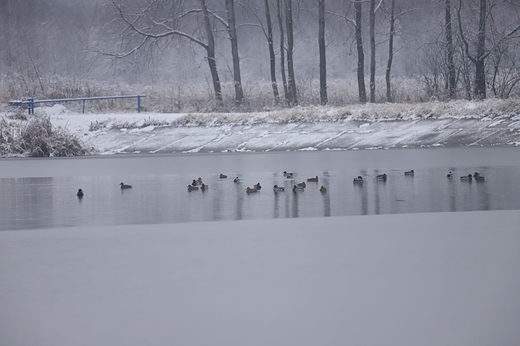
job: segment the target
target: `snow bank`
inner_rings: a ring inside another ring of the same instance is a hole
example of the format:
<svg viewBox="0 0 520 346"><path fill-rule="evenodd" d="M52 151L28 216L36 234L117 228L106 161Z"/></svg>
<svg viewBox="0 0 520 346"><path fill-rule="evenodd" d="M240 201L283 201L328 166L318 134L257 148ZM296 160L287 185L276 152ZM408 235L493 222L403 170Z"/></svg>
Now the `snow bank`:
<svg viewBox="0 0 520 346"><path fill-rule="evenodd" d="M444 119L480 119L511 118L520 115L520 100L512 99L505 100L499 99L487 99L479 102L459 100L447 102L431 102L410 104L392 103L353 105L342 107L317 106L297 107L269 112L241 113L161 113L89 115L91 122L95 123L97 117L102 116L104 124L92 125L97 129L102 128L111 129L143 127L150 123L155 123L159 125L175 127L219 127L225 125L250 125L273 124L311 123L353 121L364 122L393 121L404 121ZM42 107L41 112L50 115L57 115L55 108L48 109ZM62 105L58 109L59 114L63 114Z"/></svg>
<svg viewBox="0 0 520 346"><path fill-rule="evenodd" d="M249 152L253 151L310 150L338 150L454 146L478 146L517 145L520 141L520 100L512 99L507 100L490 99L478 102L470 101L433 102L413 104L372 104L337 107L320 106L298 107L269 112L247 113L135 113L79 114L67 111L63 106L39 107L36 113L49 116L55 126L66 128L81 138L86 146L96 148L101 154L133 153Z"/></svg>

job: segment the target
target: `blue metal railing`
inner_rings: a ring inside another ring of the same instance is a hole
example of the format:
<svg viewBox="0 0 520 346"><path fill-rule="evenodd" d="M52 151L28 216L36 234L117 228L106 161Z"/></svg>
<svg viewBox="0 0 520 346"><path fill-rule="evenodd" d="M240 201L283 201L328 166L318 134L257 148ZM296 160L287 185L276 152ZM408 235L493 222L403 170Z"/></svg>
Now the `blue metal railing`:
<svg viewBox="0 0 520 346"><path fill-rule="evenodd" d="M137 111L140 112L141 110L141 98L146 97L146 95L122 95L120 96L92 97L78 98L55 99L43 100L36 100L32 98L25 101L9 101L10 106L19 106L28 105L28 114L34 114L35 104L46 103L60 103L78 101L83 101L83 113L85 113L85 105L86 101L103 100L114 99L137 98Z"/></svg>

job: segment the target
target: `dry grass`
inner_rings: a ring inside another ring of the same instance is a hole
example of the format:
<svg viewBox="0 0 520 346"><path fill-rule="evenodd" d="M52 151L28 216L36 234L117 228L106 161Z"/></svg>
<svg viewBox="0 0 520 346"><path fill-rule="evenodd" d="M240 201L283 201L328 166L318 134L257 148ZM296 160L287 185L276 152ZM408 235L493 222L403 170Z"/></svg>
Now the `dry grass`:
<svg viewBox="0 0 520 346"><path fill-rule="evenodd" d="M168 113L255 112L281 109L285 108L283 100L283 89L280 84L281 100L277 103L273 95L271 84L267 81L245 82L243 86L245 97L245 103L239 107L235 106L234 99L234 88L232 83L222 83L222 89L224 100L221 105L214 100L213 90L206 84L176 84L132 85L121 83L110 84L89 80L80 80L73 78L52 77L44 81L45 88L43 93L36 81L32 82L28 81L23 86L15 80L6 78L0 84L0 101L3 107L11 100L32 98L39 99L48 99L127 95L147 95L142 101L142 110L152 112ZM329 79L327 87L328 95L328 105L338 107L358 104L357 83L352 79ZM421 81L413 78L394 78L393 83L393 98L396 103L414 103L428 101L429 97ZM137 106L135 99L89 101L86 105L86 112L134 111ZM300 80L297 84L299 105L304 107L320 105L319 88L319 82L315 80ZM376 100L378 103L386 101L386 91L383 79L378 79ZM67 103L68 108L73 111L82 111L82 102Z"/></svg>
<svg viewBox="0 0 520 346"><path fill-rule="evenodd" d="M54 128L48 116L37 116L29 120L9 120L5 117L0 120L0 156L45 157L75 156L90 155L96 152L93 148L85 148L77 136L72 134L64 128Z"/></svg>

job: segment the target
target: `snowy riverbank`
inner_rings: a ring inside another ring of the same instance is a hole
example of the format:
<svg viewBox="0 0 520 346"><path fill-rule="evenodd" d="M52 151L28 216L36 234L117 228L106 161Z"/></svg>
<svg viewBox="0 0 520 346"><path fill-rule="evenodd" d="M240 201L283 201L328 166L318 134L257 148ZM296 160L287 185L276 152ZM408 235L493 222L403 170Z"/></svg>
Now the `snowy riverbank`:
<svg viewBox="0 0 520 346"><path fill-rule="evenodd" d="M62 105L37 108L37 114L48 115L55 126L63 127L75 134L89 147L94 147L102 154L133 153L248 152L282 150L346 150L421 147L488 146L517 146L520 142L520 100L491 100L478 101L431 102L416 104L372 104L341 107L305 107L258 113L230 113L186 114L143 113L83 114L72 113Z"/></svg>

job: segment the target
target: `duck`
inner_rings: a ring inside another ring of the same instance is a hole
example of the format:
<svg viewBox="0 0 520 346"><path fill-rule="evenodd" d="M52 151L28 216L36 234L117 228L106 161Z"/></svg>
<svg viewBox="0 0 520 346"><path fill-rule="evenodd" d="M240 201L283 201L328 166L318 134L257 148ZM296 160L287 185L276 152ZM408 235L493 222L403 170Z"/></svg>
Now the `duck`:
<svg viewBox="0 0 520 346"><path fill-rule="evenodd" d="M193 179L192 183L190 184L193 186L199 185L198 184L198 183L196 179Z"/></svg>
<svg viewBox="0 0 520 346"><path fill-rule="evenodd" d="M481 173L475 172L473 175L473 176L477 182L481 182L485 180L485 177L480 174Z"/></svg>
<svg viewBox="0 0 520 346"><path fill-rule="evenodd" d="M248 187L247 186L246 191L247 194L254 193L258 192L258 190L253 188Z"/></svg>
<svg viewBox="0 0 520 346"><path fill-rule="evenodd" d="M254 185L254 189L259 190L262 188L260 184L261 183L258 183Z"/></svg>
<svg viewBox="0 0 520 346"><path fill-rule="evenodd" d="M290 173L286 171L284 171L283 174L283 176L289 179L292 179L294 175L293 173Z"/></svg>
<svg viewBox="0 0 520 346"><path fill-rule="evenodd" d="M197 180L197 182L200 186L203 182L201 177L200 176Z"/></svg>
<svg viewBox="0 0 520 346"><path fill-rule="evenodd" d="M467 174L469 175L461 176L460 179L462 181L470 181L472 180L472 176L471 174Z"/></svg>
<svg viewBox="0 0 520 346"><path fill-rule="evenodd" d="M205 190L209 189L209 185L207 185L203 183L202 183L200 188L202 191L206 191Z"/></svg>
<svg viewBox="0 0 520 346"><path fill-rule="evenodd" d="M318 182L318 176L317 176L313 178L309 178L308 177L307 182Z"/></svg>
<svg viewBox="0 0 520 346"><path fill-rule="evenodd" d="M453 177L453 173L450 171L449 173L448 171L447 178L452 178Z"/></svg>
<svg viewBox="0 0 520 346"><path fill-rule="evenodd" d="M298 187L302 188L306 188L306 183L304 182L300 182L302 183L298 183L297 186Z"/></svg>
<svg viewBox="0 0 520 346"><path fill-rule="evenodd" d="M299 191L303 191L306 189L302 186L294 185L293 189L292 189L294 192Z"/></svg>
<svg viewBox="0 0 520 346"><path fill-rule="evenodd" d="M239 177L237 177L234 179L234 183L239 183L240 181Z"/></svg>
<svg viewBox="0 0 520 346"><path fill-rule="evenodd" d="M285 187L280 187L276 185L274 185L273 190L275 192L283 192L285 191Z"/></svg>
<svg viewBox="0 0 520 346"><path fill-rule="evenodd" d="M362 176L358 176L358 177L353 179L354 184L363 184L364 181Z"/></svg>
<svg viewBox="0 0 520 346"><path fill-rule="evenodd" d="M414 175L415 173L413 169L412 170L406 171L405 170L404 175Z"/></svg>
<svg viewBox="0 0 520 346"><path fill-rule="evenodd" d="M200 190L199 189L199 187L198 186L188 185L187 187L188 191Z"/></svg>
<svg viewBox="0 0 520 346"><path fill-rule="evenodd" d="M82 198L84 195L84 193L82 189L80 188L77 193L77 197Z"/></svg>
<svg viewBox="0 0 520 346"><path fill-rule="evenodd" d="M224 174L220 174L219 177L221 179L226 179L227 177L228 176Z"/></svg>
<svg viewBox="0 0 520 346"><path fill-rule="evenodd" d="M120 187L123 191L123 189L127 189L132 188L132 185L128 185L123 183L123 182L120 183Z"/></svg>
<svg viewBox="0 0 520 346"><path fill-rule="evenodd" d="M376 176L376 179L379 181L385 181L387 180L387 176L386 173L382 173L384 174L380 174Z"/></svg>
<svg viewBox="0 0 520 346"><path fill-rule="evenodd" d="M321 186L319 191L322 193L326 193L327 192L327 188L323 186Z"/></svg>

